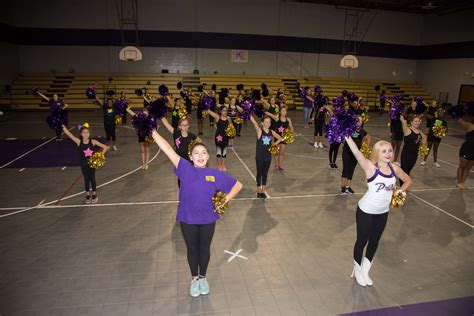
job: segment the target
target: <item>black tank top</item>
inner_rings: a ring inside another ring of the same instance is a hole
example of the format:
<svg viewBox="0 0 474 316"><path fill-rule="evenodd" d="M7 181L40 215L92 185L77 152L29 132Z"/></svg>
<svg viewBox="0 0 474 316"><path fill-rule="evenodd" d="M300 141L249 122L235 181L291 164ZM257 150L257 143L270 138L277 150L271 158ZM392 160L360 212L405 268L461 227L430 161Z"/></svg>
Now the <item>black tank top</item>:
<svg viewBox="0 0 474 316"><path fill-rule="evenodd" d="M270 130L266 133L262 128L262 134L260 138L256 140L256 159L259 160L263 160L268 161L272 159L271 154L269 151L269 148L274 138L271 130Z"/></svg>
<svg viewBox="0 0 474 316"><path fill-rule="evenodd" d="M174 129L177 129L178 127L179 122L180 118L178 112L178 107L176 106L174 106L171 113L172 119L172 124L171 124Z"/></svg>
<svg viewBox="0 0 474 316"><path fill-rule="evenodd" d="M471 145L474 146L474 130L467 132L466 135L466 141L465 141L466 143Z"/></svg>
<svg viewBox="0 0 474 316"><path fill-rule="evenodd" d="M287 129L289 126L289 122L288 120L284 121L278 120L275 125L276 126L275 129L276 133L278 133L281 137L285 129Z"/></svg>
<svg viewBox="0 0 474 316"><path fill-rule="evenodd" d="M412 130L410 128L411 132L408 136L404 136L404 144L403 151L404 151L412 153L418 153L418 151L422 138L420 133L416 133Z"/></svg>
<svg viewBox="0 0 474 316"><path fill-rule="evenodd" d="M93 151L93 146L92 141L90 138L88 144L84 144L81 138L78 148L78 152L80 161L80 165L86 167L88 166L87 161L88 158L92 155Z"/></svg>
<svg viewBox="0 0 474 316"><path fill-rule="evenodd" d="M216 124L215 143L220 146L227 146L228 142L228 137L226 134L225 130L230 122L227 120L223 120L219 118L219 119ZM218 140L222 139L221 140L221 141Z"/></svg>

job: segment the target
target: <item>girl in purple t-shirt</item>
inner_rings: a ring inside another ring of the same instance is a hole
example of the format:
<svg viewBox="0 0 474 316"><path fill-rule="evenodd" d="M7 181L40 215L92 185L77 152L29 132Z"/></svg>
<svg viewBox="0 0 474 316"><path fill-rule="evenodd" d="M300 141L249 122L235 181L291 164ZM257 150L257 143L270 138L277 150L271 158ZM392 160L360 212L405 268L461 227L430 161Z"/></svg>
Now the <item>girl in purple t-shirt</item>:
<svg viewBox="0 0 474 316"><path fill-rule="evenodd" d="M36 95L37 95L47 102L48 102L48 106L50 107L51 113L55 112L56 111L61 111L65 110L68 106L68 104L65 104L63 101L59 100L58 96L57 94L53 94L52 98L50 98L38 91L37 90ZM56 133L56 140L61 142L62 138L62 131L63 130L59 129L55 131Z"/></svg>
<svg viewBox="0 0 474 316"><path fill-rule="evenodd" d="M190 295L194 297L209 294L209 286L206 276L207 269L210 257L210 245L214 234L215 223L220 217L215 211L212 199L216 191L226 192L226 202L232 200L242 188L242 184L232 177L223 172L206 167L209 159L209 153L206 147L201 143L196 143L191 149L191 162L179 156L168 142L155 130L152 135L156 143L167 156L174 166L174 171L181 182L179 193L179 203L177 215L177 220L180 224L187 247L187 257L192 276Z"/></svg>

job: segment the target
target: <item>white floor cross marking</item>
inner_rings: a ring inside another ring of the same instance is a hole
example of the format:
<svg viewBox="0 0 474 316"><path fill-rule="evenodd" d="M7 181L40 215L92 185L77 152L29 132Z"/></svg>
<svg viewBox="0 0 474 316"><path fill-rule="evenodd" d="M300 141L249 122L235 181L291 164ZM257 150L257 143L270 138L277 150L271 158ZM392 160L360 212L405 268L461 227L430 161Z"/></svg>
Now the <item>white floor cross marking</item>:
<svg viewBox="0 0 474 316"><path fill-rule="evenodd" d="M230 262L237 257L239 257L239 258L247 260L248 258L244 256L238 254L244 249L239 249L238 251L234 253L227 250L224 250L225 253L233 255L226 261L229 262Z"/></svg>

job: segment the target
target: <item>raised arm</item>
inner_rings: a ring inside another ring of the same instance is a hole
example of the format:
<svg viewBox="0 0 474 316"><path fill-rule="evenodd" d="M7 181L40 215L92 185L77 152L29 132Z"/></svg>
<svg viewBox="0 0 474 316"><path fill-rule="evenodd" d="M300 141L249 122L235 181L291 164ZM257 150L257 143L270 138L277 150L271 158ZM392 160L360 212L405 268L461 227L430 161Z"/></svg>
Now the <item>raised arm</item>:
<svg viewBox="0 0 474 316"><path fill-rule="evenodd" d="M265 112L265 115L271 118L275 121L278 121L279 119L279 117L269 112Z"/></svg>
<svg viewBox="0 0 474 316"><path fill-rule="evenodd" d="M48 102L50 101L50 98L38 91L37 94L43 99Z"/></svg>
<svg viewBox="0 0 474 316"><path fill-rule="evenodd" d="M314 103L314 99L311 97L307 95L304 97Z"/></svg>
<svg viewBox="0 0 474 316"><path fill-rule="evenodd" d="M106 151L107 152L109 148L109 146L105 145L102 143L96 140L93 139L91 140L93 145L96 146L100 147L102 149L102 153L105 155Z"/></svg>
<svg viewBox="0 0 474 316"><path fill-rule="evenodd" d="M404 134L406 136L410 134L410 127L409 129L408 124L406 120L403 115L400 115L400 121L401 121Z"/></svg>
<svg viewBox="0 0 474 316"><path fill-rule="evenodd" d="M345 137L345 140L354 155L358 162L365 172L368 179L374 173L375 169L375 167L371 161L365 158L363 154L360 151L357 145L351 137Z"/></svg>
<svg viewBox="0 0 474 316"><path fill-rule="evenodd" d="M127 107L126 110L129 115L133 117L134 116L137 114L129 107Z"/></svg>
<svg viewBox="0 0 474 316"><path fill-rule="evenodd" d="M174 150L170 144L155 130L152 132L152 136L156 143L161 149L169 159L175 167L178 167L180 157Z"/></svg>
<svg viewBox="0 0 474 316"><path fill-rule="evenodd" d="M210 110L207 110L209 115L213 117L215 120L219 120L220 118L218 114L209 109Z"/></svg>
<svg viewBox="0 0 474 316"><path fill-rule="evenodd" d="M80 139L74 135L63 125L62 126L62 127L64 134L70 138L74 143L79 146L80 142Z"/></svg>
<svg viewBox="0 0 474 316"><path fill-rule="evenodd" d="M460 125L467 131L471 131L473 128L473 126L474 124L470 123L466 121L465 121L462 117L457 120Z"/></svg>
<svg viewBox="0 0 474 316"><path fill-rule="evenodd" d="M63 109L67 109L69 106L66 102L63 107Z"/></svg>
<svg viewBox="0 0 474 316"><path fill-rule="evenodd" d="M260 127L257 122L253 116L254 115L250 115L250 119L253 125L257 135L258 140L261 137L262 131Z"/></svg>
<svg viewBox="0 0 474 316"><path fill-rule="evenodd" d="M166 129L172 134L173 134L174 130L174 128L173 128L165 117L164 116L161 120Z"/></svg>
<svg viewBox="0 0 474 316"><path fill-rule="evenodd" d="M101 101L97 95L96 94L95 99L97 102L99 106L103 106L103 102Z"/></svg>

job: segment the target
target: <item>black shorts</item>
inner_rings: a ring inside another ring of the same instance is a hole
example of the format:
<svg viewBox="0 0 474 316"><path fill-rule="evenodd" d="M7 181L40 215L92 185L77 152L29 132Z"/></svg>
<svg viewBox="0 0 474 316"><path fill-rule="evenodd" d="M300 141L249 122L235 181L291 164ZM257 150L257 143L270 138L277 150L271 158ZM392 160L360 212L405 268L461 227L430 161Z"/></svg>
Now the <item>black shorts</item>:
<svg viewBox="0 0 474 316"><path fill-rule="evenodd" d="M146 136L138 136L138 142L141 143L146 142L145 137Z"/></svg>
<svg viewBox="0 0 474 316"><path fill-rule="evenodd" d="M427 141L430 143L439 143L441 142L441 138L436 137L432 134L430 134L432 133L428 134Z"/></svg>
<svg viewBox="0 0 474 316"><path fill-rule="evenodd" d="M469 144L465 141L461 146L459 152L459 156L467 160L474 160L474 148L473 144Z"/></svg>

